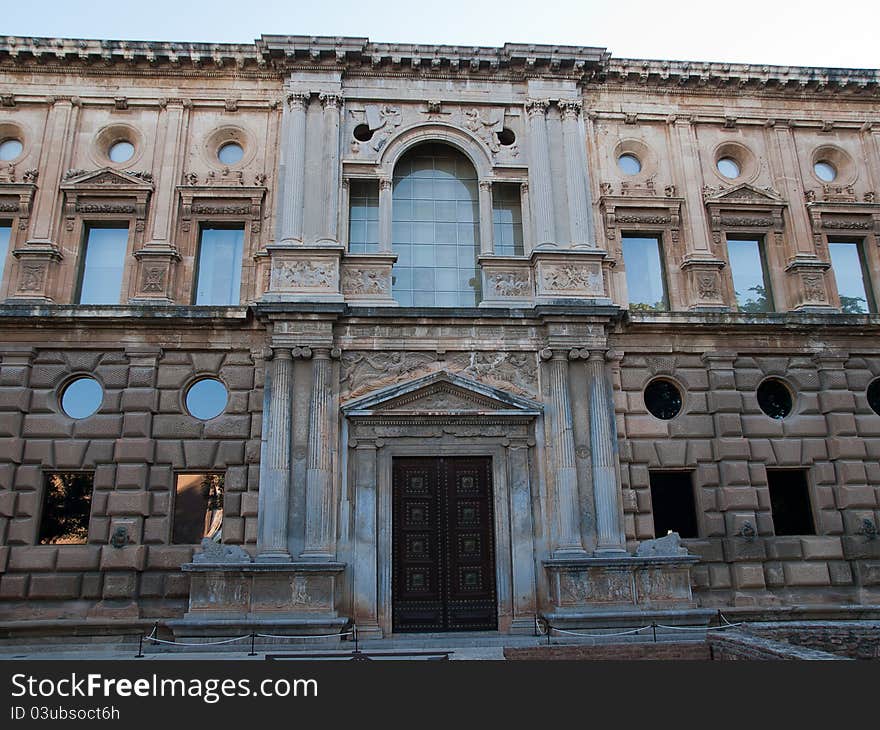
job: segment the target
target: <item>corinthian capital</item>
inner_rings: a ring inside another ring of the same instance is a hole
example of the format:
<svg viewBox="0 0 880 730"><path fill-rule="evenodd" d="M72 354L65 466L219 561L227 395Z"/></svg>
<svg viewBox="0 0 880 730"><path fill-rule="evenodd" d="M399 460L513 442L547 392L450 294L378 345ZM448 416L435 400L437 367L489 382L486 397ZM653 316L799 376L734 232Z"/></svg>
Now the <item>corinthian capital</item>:
<svg viewBox="0 0 880 730"><path fill-rule="evenodd" d="M323 92L319 94L319 101L325 109L336 109L340 107L342 103L342 96L343 95L329 92Z"/></svg>
<svg viewBox="0 0 880 730"><path fill-rule="evenodd" d="M579 99L559 99L558 104L564 119L576 119L580 114L582 110L582 101Z"/></svg>
<svg viewBox="0 0 880 730"><path fill-rule="evenodd" d="M526 112L530 117L535 116L540 116L545 115L550 103L548 99L527 99L525 105Z"/></svg>
<svg viewBox="0 0 880 730"><path fill-rule="evenodd" d="M291 111L305 111L307 108L310 96L308 93L296 92L287 95L286 100Z"/></svg>

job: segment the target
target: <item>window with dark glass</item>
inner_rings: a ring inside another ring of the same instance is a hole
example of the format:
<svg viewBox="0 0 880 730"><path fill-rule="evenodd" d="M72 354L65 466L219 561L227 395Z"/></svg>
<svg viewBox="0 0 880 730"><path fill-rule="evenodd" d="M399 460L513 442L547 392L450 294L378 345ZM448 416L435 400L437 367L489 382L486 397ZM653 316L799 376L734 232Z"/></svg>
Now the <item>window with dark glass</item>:
<svg viewBox="0 0 880 730"><path fill-rule="evenodd" d="M868 387L866 394L869 407L880 416L880 377L871 382Z"/></svg>
<svg viewBox="0 0 880 730"><path fill-rule="evenodd" d="M676 472L658 471L651 471L649 475L655 532L656 537L664 537L670 532L677 532L681 538L698 538L698 532L694 491L691 472L687 471Z"/></svg>
<svg viewBox="0 0 880 730"><path fill-rule="evenodd" d="M780 379L770 378L760 384L757 391L758 405L765 414L772 418L779 420L783 419L791 412L793 404L791 391Z"/></svg>
<svg viewBox="0 0 880 730"><path fill-rule="evenodd" d="M806 472L802 470L784 470L768 469L767 474L774 531L777 536L794 535L812 535L816 534L809 494Z"/></svg>
<svg viewBox="0 0 880 730"><path fill-rule="evenodd" d="M429 307L475 306L481 299L481 286L477 266L477 257L480 249L477 177L474 167L462 153L445 144L424 144L411 149L397 163L394 173L392 228L393 250L399 257L392 270L392 286L394 298L403 306Z"/></svg>
<svg viewBox="0 0 880 730"><path fill-rule="evenodd" d="M378 181L351 179L349 183L349 253L371 253L378 250L379 238L378 226L379 216L379 200Z"/></svg>
<svg viewBox="0 0 880 730"><path fill-rule="evenodd" d="M11 224L4 222L0 222L0 283L2 283L4 275L4 269L9 250L12 229Z"/></svg>
<svg viewBox="0 0 880 730"><path fill-rule="evenodd" d="M511 256L519 256L524 254L521 194L521 185L513 183L495 183L492 187L494 253L498 255Z"/></svg>
<svg viewBox="0 0 880 730"><path fill-rule="evenodd" d="M104 227L90 226L86 228L85 249L82 262L77 300L79 304L120 304L124 268L128 243L129 231L127 227Z"/></svg>
<svg viewBox="0 0 880 730"><path fill-rule="evenodd" d="M88 532L94 477L93 473L81 472L55 472L44 474L44 492L38 542L43 545L66 544L86 544L88 537Z"/></svg>
<svg viewBox="0 0 880 730"><path fill-rule="evenodd" d="M646 387L644 393L645 404L650 413L660 420L668 420L674 418L682 409L682 396L677 386L671 381L664 379L657 379L650 382Z"/></svg>
<svg viewBox="0 0 880 730"><path fill-rule="evenodd" d="M737 307L741 312L770 312L774 310L762 241L754 239L728 239L727 248Z"/></svg>
<svg viewBox="0 0 880 730"><path fill-rule="evenodd" d="M629 309L636 311L668 311L668 303L662 258L662 249L659 237L625 234L621 237L629 301Z"/></svg>
<svg viewBox="0 0 880 730"><path fill-rule="evenodd" d="M841 305L841 313L856 314L868 313L875 310L865 258L861 243L857 241L829 240L828 247Z"/></svg>
<svg viewBox="0 0 880 730"><path fill-rule="evenodd" d="M217 542L222 542L223 507L225 474L220 473L181 473L176 475L175 501L172 542L176 544L199 544L204 537Z"/></svg>
<svg viewBox="0 0 880 730"><path fill-rule="evenodd" d="M196 305L236 305L240 303L240 296L244 232L244 226L213 226L203 225L200 229L200 233L195 302Z"/></svg>

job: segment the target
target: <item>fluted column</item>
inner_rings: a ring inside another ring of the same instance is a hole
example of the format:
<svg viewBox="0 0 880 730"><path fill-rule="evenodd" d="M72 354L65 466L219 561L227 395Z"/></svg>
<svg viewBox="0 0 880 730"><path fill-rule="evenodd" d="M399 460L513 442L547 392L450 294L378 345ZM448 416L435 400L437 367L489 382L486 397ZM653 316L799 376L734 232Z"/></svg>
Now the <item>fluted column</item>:
<svg viewBox="0 0 880 730"><path fill-rule="evenodd" d="M596 506L597 546L595 555L614 555L626 553L623 533L620 523L618 468L617 462L618 454L617 433L611 388L606 371L606 356L604 350L591 350L587 360L587 370L589 401L591 457L593 483Z"/></svg>
<svg viewBox="0 0 880 730"><path fill-rule="evenodd" d="M481 180L479 183L479 210L480 232L480 247L482 255L492 254L494 250L493 237L493 218L492 185L491 181Z"/></svg>
<svg viewBox="0 0 880 730"><path fill-rule="evenodd" d="M378 573L377 554L378 550L377 509L377 446L375 442L367 441L357 441L354 452L356 473L355 480L354 559L354 614L359 630L378 628Z"/></svg>
<svg viewBox="0 0 880 730"><path fill-rule="evenodd" d="M280 213L281 223L280 239L282 243L301 243L303 239L305 176L306 114L310 96L304 93L293 93L286 98L288 103L286 111L289 116L286 126L285 150L286 164L283 173L283 194Z"/></svg>
<svg viewBox="0 0 880 730"><path fill-rule="evenodd" d="M324 132L323 173L324 184L323 191L324 211L323 240L334 242L338 241L339 196L339 144L340 110L342 103L342 98L339 94L321 93L319 99L323 107Z"/></svg>
<svg viewBox="0 0 880 730"><path fill-rule="evenodd" d="M535 239L535 246L556 243L552 191L549 144L546 120L546 113L550 101L533 99L526 102L526 111L528 116L530 161L529 170Z"/></svg>
<svg viewBox="0 0 880 730"><path fill-rule="evenodd" d="M546 350L541 353L543 359L550 359L548 364L549 374L550 396L552 407L551 425L555 458L555 466L558 520L558 539L555 554L585 553L580 538L580 516L574 443L568 379L569 369L567 354L561 350L550 351Z"/></svg>
<svg viewBox="0 0 880 730"><path fill-rule="evenodd" d="M309 429L306 482L306 527L305 547L301 558L330 559L334 557L331 545L332 501L330 473L332 446L328 416L331 400L331 365L329 348L315 348L313 352L313 383L309 414Z"/></svg>
<svg viewBox="0 0 880 730"><path fill-rule="evenodd" d="M293 365L291 351L285 348L275 349L270 373L268 410L263 431L263 449L260 474L258 535L258 561L290 561L287 545L287 522L291 467L290 454L293 378Z"/></svg>
<svg viewBox="0 0 880 730"><path fill-rule="evenodd" d="M586 167L582 150L584 145L578 121L583 103L577 99L560 99L559 104L562 114L562 129L567 189L570 241L572 246L583 246L593 244L591 229L590 231Z"/></svg>
<svg viewBox="0 0 880 730"><path fill-rule="evenodd" d="M393 203L392 194L393 184L391 179L387 178L383 178L379 180L379 250L382 252L388 252L392 251L392 235Z"/></svg>

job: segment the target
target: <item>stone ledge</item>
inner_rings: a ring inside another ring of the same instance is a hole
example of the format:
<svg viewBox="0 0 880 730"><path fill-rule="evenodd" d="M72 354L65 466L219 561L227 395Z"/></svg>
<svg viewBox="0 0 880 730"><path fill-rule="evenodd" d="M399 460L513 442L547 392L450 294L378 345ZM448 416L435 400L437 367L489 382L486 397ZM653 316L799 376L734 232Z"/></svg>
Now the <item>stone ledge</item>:
<svg viewBox="0 0 880 730"><path fill-rule="evenodd" d="M346 563L338 562L321 562L313 561L307 562L256 563L185 563L179 567L185 572L224 572L257 573L339 573L345 570Z"/></svg>

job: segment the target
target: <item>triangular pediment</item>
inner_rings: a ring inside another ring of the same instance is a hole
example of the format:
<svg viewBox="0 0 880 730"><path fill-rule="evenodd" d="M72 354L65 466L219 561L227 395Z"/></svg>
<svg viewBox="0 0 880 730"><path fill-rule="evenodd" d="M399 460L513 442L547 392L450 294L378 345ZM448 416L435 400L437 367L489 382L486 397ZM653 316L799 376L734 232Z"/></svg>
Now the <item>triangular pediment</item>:
<svg viewBox="0 0 880 730"><path fill-rule="evenodd" d="M98 188L124 191L125 190L149 191L153 189L151 174L143 172L132 173L108 168L93 171L69 170L65 175L65 179L61 186L63 189L76 188Z"/></svg>
<svg viewBox="0 0 880 730"><path fill-rule="evenodd" d="M739 204L770 205L776 206L785 204L784 199L772 189L762 189L747 183L742 183L735 186L718 190L707 190L704 199L707 204Z"/></svg>
<svg viewBox="0 0 880 730"><path fill-rule="evenodd" d="M443 371L400 384L394 385L343 405L343 412L350 416L361 415L390 416L425 415L538 415L541 411L541 405L531 400Z"/></svg>

